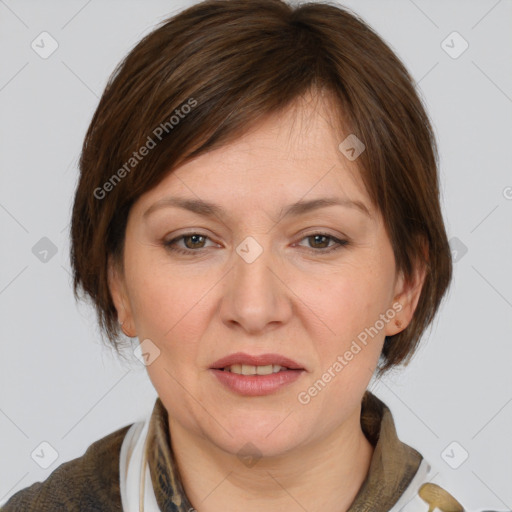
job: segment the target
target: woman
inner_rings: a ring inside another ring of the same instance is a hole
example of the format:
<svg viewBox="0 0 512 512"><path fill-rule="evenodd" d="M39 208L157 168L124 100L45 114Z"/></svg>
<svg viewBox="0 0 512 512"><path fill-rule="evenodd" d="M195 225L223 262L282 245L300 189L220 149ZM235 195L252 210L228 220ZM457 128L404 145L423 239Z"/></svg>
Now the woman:
<svg viewBox="0 0 512 512"><path fill-rule="evenodd" d="M399 441L389 408L366 389L371 378L408 361L439 307L452 277L451 257L439 202L436 148L431 126L410 76L395 54L363 21L346 10L322 3L292 7L279 0L206 0L165 21L137 45L114 72L96 110L84 142L71 225L71 256L76 297L81 289L93 300L103 332L120 352L122 334L140 341L138 353L159 396L147 421L128 425L93 444L82 457L61 465L46 479L16 493L1 510L256 511L391 511L465 510L445 488L429 481L436 475L418 451Z"/></svg>

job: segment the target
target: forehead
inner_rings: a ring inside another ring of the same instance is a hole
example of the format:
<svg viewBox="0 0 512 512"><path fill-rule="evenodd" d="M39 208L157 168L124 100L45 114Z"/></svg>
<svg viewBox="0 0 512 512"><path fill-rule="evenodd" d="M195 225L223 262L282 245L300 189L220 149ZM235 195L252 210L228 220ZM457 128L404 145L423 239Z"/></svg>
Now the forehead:
<svg viewBox="0 0 512 512"><path fill-rule="evenodd" d="M232 142L203 154L170 171L159 185L142 196L136 205L141 214L156 202L165 200L168 195L184 197L223 205L228 209L237 205L261 209L275 214L284 205L326 196L363 203L370 212L373 208L362 183L356 161L349 161L338 147L343 135L333 122L330 113L331 103L321 99L312 100L302 99L280 113L268 116Z"/></svg>

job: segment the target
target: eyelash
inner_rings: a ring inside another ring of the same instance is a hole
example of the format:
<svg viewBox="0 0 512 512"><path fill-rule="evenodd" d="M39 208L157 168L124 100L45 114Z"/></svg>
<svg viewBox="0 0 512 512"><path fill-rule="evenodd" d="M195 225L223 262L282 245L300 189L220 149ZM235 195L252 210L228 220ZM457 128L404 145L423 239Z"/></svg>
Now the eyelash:
<svg viewBox="0 0 512 512"><path fill-rule="evenodd" d="M309 249L308 252L315 254L327 254L349 245L348 240L339 239L327 233L315 232L316 233L309 234L303 237L302 240L316 236L322 236L334 241L337 245L322 249ZM197 235L206 239L210 238L197 232L188 232L164 243L165 248L173 252L186 255L199 252L204 248L200 248L196 250L192 249L188 249L178 248L174 246L175 243L185 238Z"/></svg>

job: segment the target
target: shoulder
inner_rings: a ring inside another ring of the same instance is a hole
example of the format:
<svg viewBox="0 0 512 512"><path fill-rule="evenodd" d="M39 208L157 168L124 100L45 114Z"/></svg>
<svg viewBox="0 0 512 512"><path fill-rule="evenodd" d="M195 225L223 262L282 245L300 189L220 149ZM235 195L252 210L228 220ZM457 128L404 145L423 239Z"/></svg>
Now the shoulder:
<svg viewBox="0 0 512 512"><path fill-rule="evenodd" d="M390 512L428 512L432 511L467 512L494 512L493 510L487 509L483 510L481 509L467 508L456 499L454 495L449 492L443 477L439 475L439 470L422 458L422 461L419 468L411 482L402 493L399 499L390 510ZM439 484L431 482L435 477Z"/></svg>
<svg viewBox="0 0 512 512"><path fill-rule="evenodd" d="M40 512L57 510L68 511L81 511L98 512L106 510L113 511L122 511L120 492L119 477L119 459L121 446L127 432L131 425L127 425L91 444L82 456L62 464L53 471L44 482L37 482L26 488L19 491L1 508L0 512Z"/></svg>

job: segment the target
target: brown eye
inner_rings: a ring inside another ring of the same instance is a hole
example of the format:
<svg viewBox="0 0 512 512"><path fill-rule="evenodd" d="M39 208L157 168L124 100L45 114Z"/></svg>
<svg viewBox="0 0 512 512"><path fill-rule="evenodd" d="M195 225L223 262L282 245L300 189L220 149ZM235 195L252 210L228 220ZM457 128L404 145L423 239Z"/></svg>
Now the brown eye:
<svg viewBox="0 0 512 512"><path fill-rule="evenodd" d="M202 249L208 248L204 245L209 238L199 233L186 233L182 235L164 243L164 247L169 250L180 254L191 255L194 253L200 253ZM308 248L309 252L317 254L326 254L345 246L350 243L346 240L339 239L326 233L314 233L303 238L302 240L308 240ZM183 240L184 247L176 245ZM330 245L331 241L335 243Z"/></svg>
<svg viewBox="0 0 512 512"><path fill-rule="evenodd" d="M329 253L342 247L346 246L350 243L346 240L339 239L333 236L326 233L316 233L305 236L302 240L308 240L310 251L314 253L321 254ZM333 245L329 246L329 241L333 241L335 243Z"/></svg>
<svg viewBox="0 0 512 512"><path fill-rule="evenodd" d="M191 254L195 252L200 252L200 250L205 248L205 242L210 239L206 236L198 233L186 233L169 241L163 243L165 248L171 251L176 252L183 254ZM184 246L180 247L176 245L183 240Z"/></svg>
<svg viewBox="0 0 512 512"><path fill-rule="evenodd" d="M192 249L203 248L198 246L199 243L200 245L202 240L204 244L205 237L201 235L195 234L191 234L193 235L186 235L182 237L187 248ZM190 240L190 246L187 242L187 240Z"/></svg>
<svg viewBox="0 0 512 512"><path fill-rule="evenodd" d="M313 244L314 248L327 248L330 238L329 236L317 234L316 235L312 235L307 237L309 241L313 240L312 244Z"/></svg>

